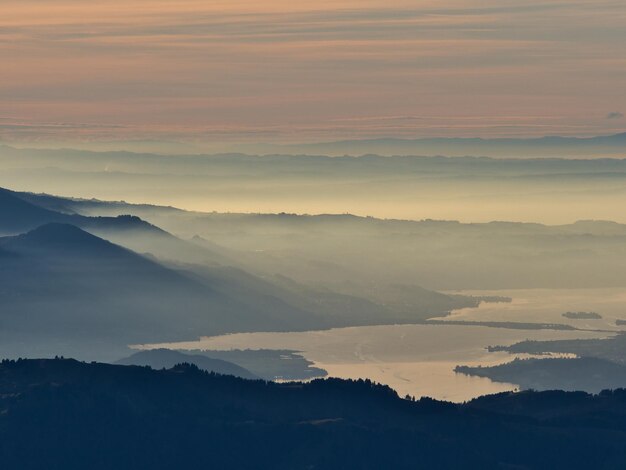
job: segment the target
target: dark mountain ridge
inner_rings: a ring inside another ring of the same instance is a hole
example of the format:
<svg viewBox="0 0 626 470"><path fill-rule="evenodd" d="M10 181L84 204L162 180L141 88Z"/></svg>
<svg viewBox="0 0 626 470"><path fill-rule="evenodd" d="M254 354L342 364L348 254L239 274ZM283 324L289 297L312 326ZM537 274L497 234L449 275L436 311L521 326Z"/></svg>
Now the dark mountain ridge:
<svg viewBox="0 0 626 470"><path fill-rule="evenodd" d="M545 392L506 393L482 398L458 405L424 398L418 401L401 399L390 388L367 381L317 380L304 384L251 381L208 373L188 364L158 371L145 367L82 363L71 360L19 360L0 363L0 457L4 468L27 470L38 468L81 469L191 468L198 467L245 469L262 468L291 469L395 468L481 469L622 468L626 462L626 391L620 390L593 395L583 393Z"/></svg>

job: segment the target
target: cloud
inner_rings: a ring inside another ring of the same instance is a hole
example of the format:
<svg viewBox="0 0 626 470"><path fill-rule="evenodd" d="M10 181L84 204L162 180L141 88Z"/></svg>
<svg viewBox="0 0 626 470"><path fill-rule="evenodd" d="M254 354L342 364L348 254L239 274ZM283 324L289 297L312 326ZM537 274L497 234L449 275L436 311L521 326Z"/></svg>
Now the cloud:
<svg viewBox="0 0 626 470"><path fill-rule="evenodd" d="M611 112L607 114L606 119L612 120L615 119L622 119L626 116L623 113L619 112Z"/></svg>
<svg viewBox="0 0 626 470"><path fill-rule="evenodd" d="M228 1L178 0L118 0L90 3L78 0L5 0L0 22L0 61L12 64L0 73L1 114L13 114L26 121L0 118L0 132L14 136L87 135L99 140L105 134L120 139L135 132L140 139L146 129L169 134L185 127L207 139L204 129L226 129L228 138L246 140L251 135L273 139L277 128L285 138L312 140L307 129L324 129L324 140L384 134L397 136L440 135L444 127L458 133L511 136L510 127L493 127L507 118L506 110L517 109L528 134L578 132L591 136L604 130L597 120L606 115L606 94L622 85L626 56L623 20L626 16L626 2L619 0L426 0L306 0ZM40 123L108 123L122 127L106 129L90 125L77 129ZM555 109L568 109L550 128L543 118ZM611 108L626 110L626 96L609 101ZM622 118L621 113L610 113L609 119Z"/></svg>

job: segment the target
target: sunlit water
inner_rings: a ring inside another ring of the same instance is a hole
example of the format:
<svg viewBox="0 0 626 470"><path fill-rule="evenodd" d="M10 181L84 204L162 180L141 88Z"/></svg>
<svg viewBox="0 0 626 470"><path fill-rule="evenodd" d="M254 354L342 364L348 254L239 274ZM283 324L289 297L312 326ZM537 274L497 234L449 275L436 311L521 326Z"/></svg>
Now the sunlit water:
<svg viewBox="0 0 626 470"><path fill-rule="evenodd" d="M508 297L512 298L512 303L483 303L477 308L467 308L454 311L450 316L439 319L444 320L477 321L499 321L549 323L567 324L583 329L626 330L625 326L616 326L616 320L626 320L626 288L606 288L602 289L529 289L485 291L470 291L454 292L468 295L483 296L495 295ZM594 312L601 315L603 319L570 319L562 316L566 311L575 311Z"/></svg>
<svg viewBox="0 0 626 470"><path fill-rule="evenodd" d="M505 353L488 353L486 347L490 345L509 345L526 339L539 340L602 338L611 335L605 332L535 330L519 330L470 326L444 325L394 325L385 326L344 328L321 331L282 333L260 333L238 334L202 338L198 341L153 345L147 347L165 347L183 349L227 350L232 349L290 349L299 351L317 366L326 369L331 376L345 378L367 378L391 386L401 395L426 396L453 401L464 401L482 395L516 389L514 384L492 383L489 379L464 376L454 372L455 365L493 365L511 360L512 356ZM518 304L499 304L504 314L508 305L516 310Z"/></svg>

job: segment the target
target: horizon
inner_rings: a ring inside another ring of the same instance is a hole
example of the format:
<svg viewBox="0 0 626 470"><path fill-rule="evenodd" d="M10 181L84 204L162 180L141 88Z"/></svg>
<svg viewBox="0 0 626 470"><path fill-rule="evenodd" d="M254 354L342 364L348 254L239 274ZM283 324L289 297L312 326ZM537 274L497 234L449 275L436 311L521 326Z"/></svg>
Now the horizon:
<svg viewBox="0 0 626 470"><path fill-rule="evenodd" d="M587 223L596 224L605 224L626 225L626 221L620 222L609 219L577 219L570 222L560 223L545 223L533 221L498 219L486 221L466 221L454 219L437 219L427 218L421 219L377 217L372 215L346 212L341 213L323 212L318 213L292 212L224 212L191 210L175 206L166 206L145 202L130 202L123 200L107 200L103 199L74 197L63 194L55 194L42 192L20 191L5 187L0 187L0 191L8 191L14 193L23 193L35 196L40 196L71 200L78 202L86 202L127 205L131 211L133 206L142 206L175 210L182 212L187 212L207 215L214 214L229 216L289 217L308 218L325 218L346 217L365 220L372 220L384 222L407 223L434 223L468 225L490 225L504 224L537 225L548 227L564 227ZM121 214L122 217L126 215L133 216L130 214ZM437 158L435 157L423 157L427 158Z"/></svg>

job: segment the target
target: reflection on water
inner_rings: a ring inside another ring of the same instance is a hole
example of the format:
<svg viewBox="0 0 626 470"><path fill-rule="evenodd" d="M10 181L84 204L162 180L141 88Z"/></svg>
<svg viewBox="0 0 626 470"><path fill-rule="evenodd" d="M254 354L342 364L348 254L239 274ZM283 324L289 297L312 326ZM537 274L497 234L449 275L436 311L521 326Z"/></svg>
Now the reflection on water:
<svg viewBox="0 0 626 470"><path fill-rule="evenodd" d="M260 333L238 334L202 338L196 341L145 346L184 349L226 350L231 349L289 349L301 351L306 358L328 371L331 376L346 378L367 378L392 386L400 395L425 396L454 401L463 401L481 395L516 389L514 385L495 383L487 379L455 374L453 370L456 365L493 365L511 360L512 356L505 353L488 353L485 348L490 345L507 345L527 339L545 340L606 337L607 333L573 331L523 330L450 325L394 325L386 326L344 328L322 331L283 333Z"/></svg>

